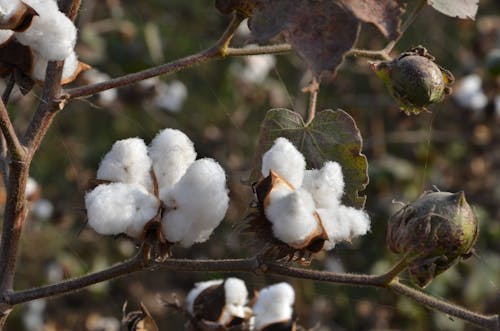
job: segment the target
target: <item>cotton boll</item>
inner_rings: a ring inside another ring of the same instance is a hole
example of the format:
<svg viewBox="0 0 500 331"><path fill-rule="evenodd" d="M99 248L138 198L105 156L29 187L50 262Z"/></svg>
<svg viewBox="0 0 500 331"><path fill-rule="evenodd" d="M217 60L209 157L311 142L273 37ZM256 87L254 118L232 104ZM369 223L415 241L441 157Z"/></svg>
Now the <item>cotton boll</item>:
<svg viewBox="0 0 500 331"><path fill-rule="evenodd" d="M338 210L339 218L345 219L349 221L350 227L350 236L353 237L364 235L370 230L370 220L368 215L362 210L354 209L356 208L341 205Z"/></svg>
<svg viewBox="0 0 500 331"><path fill-rule="evenodd" d="M100 164L97 174L97 179L104 180L128 183L135 183L142 186L151 192L153 187L151 173L152 162L148 155L148 150L143 140L139 138L129 138L122 140L116 141L111 149L104 157Z"/></svg>
<svg viewBox="0 0 500 331"><path fill-rule="evenodd" d="M221 166L212 159L205 158L196 161L189 167L184 175L175 186L164 201L167 208L172 208L169 212L164 215L163 222L163 232L168 241L173 242L179 242L186 247L191 246L192 244L206 241L215 227L221 222L227 210L229 202L228 192L226 186L226 178L225 173Z"/></svg>
<svg viewBox="0 0 500 331"><path fill-rule="evenodd" d="M281 137L275 140L274 145L262 156L262 176L267 177L272 169L274 171L280 176L287 180L294 188L301 187L306 164L304 157L288 139Z"/></svg>
<svg viewBox="0 0 500 331"><path fill-rule="evenodd" d="M154 102L156 106L165 110L170 111L175 113L180 112L185 101L187 97L188 93L187 87L180 81L173 81L168 84L160 83L156 86L157 90L157 94L154 99Z"/></svg>
<svg viewBox="0 0 500 331"><path fill-rule="evenodd" d="M341 205L328 209L317 209L317 212L321 219L323 227L327 234L329 240L325 242L324 250L332 249L336 243L344 241L349 241L354 237L366 234L370 228L370 221L368 215L364 212L355 208L342 205Z"/></svg>
<svg viewBox="0 0 500 331"><path fill-rule="evenodd" d="M0 23L5 23L9 21L16 13L18 9L21 5L21 1L17 0L1 0L0 3Z"/></svg>
<svg viewBox="0 0 500 331"><path fill-rule="evenodd" d="M341 198L344 192L344 187L345 185L341 167L337 162L327 161L320 170L306 170L304 176L302 187L311 193L316 204L316 207L321 208L328 208L337 205Z"/></svg>
<svg viewBox="0 0 500 331"><path fill-rule="evenodd" d="M137 237L141 234L143 226L156 215L159 208L159 200L153 195L148 193L142 186L136 184L114 183L104 185L100 185L90 192L85 195L85 202L89 225L97 232L104 235L126 233L133 237Z"/></svg>
<svg viewBox="0 0 500 331"><path fill-rule="evenodd" d="M40 188L37 182L34 178L30 177L28 177L26 183L25 191L25 195L26 199L30 200L30 198L36 195L40 190Z"/></svg>
<svg viewBox="0 0 500 331"><path fill-rule="evenodd" d="M218 279L216 280L212 280L203 282L199 282L195 284L195 286L188 294L185 301L186 309L187 307L188 312L194 315L194 303L196 299L200 294L202 292L206 289L212 286L222 285L223 281L222 279Z"/></svg>
<svg viewBox="0 0 500 331"><path fill-rule="evenodd" d="M243 70L240 70L238 75L244 82L249 83L258 84L263 83L270 71L276 64L276 60L275 56L268 54L264 54L260 55L250 56L244 58L245 64Z"/></svg>
<svg viewBox="0 0 500 331"><path fill-rule="evenodd" d="M68 57L73 51L76 41L76 28L74 24L66 15L59 11L55 2L50 0L46 1L24 1L30 6L40 15L33 17L32 24L26 31L16 33L17 40L22 44L30 47L41 55L41 57L50 61L61 61Z"/></svg>
<svg viewBox="0 0 500 331"><path fill-rule="evenodd" d="M84 73L84 79L90 84L94 84L106 81L112 78L107 74L99 71L95 69L90 69ZM116 89L108 89L97 94L98 98L98 104L105 106L110 106L114 102L115 102L118 96Z"/></svg>
<svg viewBox="0 0 500 331"><path fill-rule="evenodd" d="M482 85L482 81L480 76L476 74L473 74L463 77L458 87L454 90L453 97L456 102L462 107L467 108L474 110L481 110L487 105L488 101L487 97L484 93L481 86Z"/></svg>
<svg viewBox="0 0 500 331"><path fill-rule="evenodd" d="M193 163L196 158L196 154L193 142L181 131L173 129L166 129L159 132L148 147L149 155L153 162L154 169L160 189L160 194L166 194L179 180L185 173L188 167Z"/></svg>
<svg viewBox="0 0 500 331"><path fill-rule="evenodd" d="M255 316L255 330L258 331L271 324L279 322L283 322L291 320L293 313L293 306L295 298L295 294L293 288L287 283L281 283L275 284L261 290L257 300L253 307L253 311Z"/></svg>
<svg viewBox="0 0 500 331"><path fill-rule="evenodd" d="M219 324L227 325L235 317L244 318L250 315L249 309L245 306L247 302L248 296L248 292L245 283L241 279L235 278L227 278L224 283L225 299L225 306L222 314L219 320Z"/></svg>
<svg viewBox="0 0 500 331"><path fill-rule="evenodd" d="M61 79L61 84L66 84L74 80L81 71L89 68L89 66L78 61L78 59L75 52L71 52L69 56L65 59ZM35 80L43 82L45 78L48 62L49 61L37 52L33 50L33 65L31 75L31 77Z"/></svg>
<svg viewBox="0 0 500 331"><path fill-rule="evenodd" d="M320 234L321 230L317 220L314 215L315 209L314 202L310 193L302 189L297 190L285 195L282 190L272 191L269 194L269 202L265 209L265 215L272 224L272 230L275 237L293 247L301 248L306 244L308 239L310 239L316 234Z"/></svg>

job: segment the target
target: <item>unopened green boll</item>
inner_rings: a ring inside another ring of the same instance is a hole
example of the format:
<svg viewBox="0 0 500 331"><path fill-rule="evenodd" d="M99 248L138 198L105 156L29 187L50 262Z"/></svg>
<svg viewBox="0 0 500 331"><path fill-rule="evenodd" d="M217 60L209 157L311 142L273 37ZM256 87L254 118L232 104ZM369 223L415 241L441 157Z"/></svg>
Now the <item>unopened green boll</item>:
<svg viewBox="0 0 500 331"><path fill-rule="evenodd" d="M403 255L412 281L421 287L425 287L438 275L446 270L461 259L469 256L478 234L478 222L471 208L467 202L463 192L454 193L444 192L425 192L419 199L401 209L390 218L388 225L386 240L389 249L395 253Z"/></svg>
<svg viewBox="0 0 500 331"><path fill-rule="evenodd" d="M390 93L396 100L399 106L407 115L412 114L417 114L424 110L427 105L439 102L443 100L445 96L451 93L450 87L454 80L453 75L447 70L442 68L434 62L434 58L429 54L425 48L419 46L403 53L396 59L389 61L384 61L371 63L371 68L376 74L380 78L384 81Z"/></svg>

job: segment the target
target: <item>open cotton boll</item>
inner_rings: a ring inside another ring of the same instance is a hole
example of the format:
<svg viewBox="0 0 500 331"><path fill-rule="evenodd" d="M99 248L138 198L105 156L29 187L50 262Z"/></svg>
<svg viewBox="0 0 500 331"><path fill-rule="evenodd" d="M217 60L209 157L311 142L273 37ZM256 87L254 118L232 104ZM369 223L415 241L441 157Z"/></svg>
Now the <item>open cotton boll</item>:
<svg viewBox="0 0 500 331"><path fill-rule="evenodd" d="M148 155L148 150L143 140L139 138L129 138L122 140L116 141L110 151L106 154L101 162L97 172L97 179L117 182L132 183L139 184L151 192L152 190L152 183L151 172L152 162Z"/></svg>
<svg viewBox="0 0 500 331"><path fill-rule="evenodd" d="M218 280L213 280L195 283L194 287L188 294L185 301L186 309L187 307L188 312L194 315L194 303L199 294L209 287L214 286L220 285L224 282L223 281L222 279L216 279Z"/></svg>
<svg viewBox="0 0 500 331"><path fill-rule="evenodd" d="M223 313L219 319L219 323L225 325L229 323L232 319L234 317L244 318L249 315L249 309L245 306L247 302L248 298L248 292L245 283L241 279L235 278L227 278L224 283L225 297L225 305Z"/></svg>
<svg viewBox="0 0 500 331"><path fill-rule="evenodd" d="M41 57L49 61L60 61L66 59L73 51L76 41L76 36L77 32L74 23L64 14L57 9L57 4L50 0L44 1L24 1L29 5L38 13L38 16L34 16L30 28L23 32L16 33L16 39L22 44L30 47L41 55Z"/></svg>
<svg viewBox="0 0 500 331"><path fill-rule="evenodd" d="M80 72L89 68L89 66L85 64L82 64L79 62L75 52L71 52L69 56L64 60L63 70L61 78L61 83L64 84L68 83L75 79ZM32 69L31 76L34 80L41 81L45 81L46 69L49 61L36 51L33 51L33 65Z"/></svg>
<svg viewBox="0 0 500 331"><path fill-rule="evenodd" d="M226 187L226 177L223 169L217 162L212 159L205 158L196 161L189 167L184 175L170 192L164 201L167 209L172 209L164 215L162 229L167 240L171 242L179 242L186 247L191 246L192 244L206 241L215 227L221 222L227 210L229 202L228 191Z"/></svg>
<svg viewBox="0 0 500 331"><path fill-rule="evenodd" d="M345 185L341 167L337 162L327 161L321 169L317 170L306 170L304 176L302 187L311 193L315 202L317 208L329 208L338 204L344 192L344 187Z"/></svg>
<svg viewBox="0 0 500 331"><path fill-rule="evenodd" d="M284 190L274 190L269 193L269 203L265 209L265 214L267 218L272 224L272 230L275 237L280 240L294 247L301 247L307 239L315 233L319 231L319 225L314 215L315 208L313 199L309 192L299 189L288 194L284 194Z"/></svg>
<svg viewBox="0 0 500 331"><path fill-rule="evenodd" d="M134 237L138 237L141 233L137 230L141 229L145 224L155 216L159 208L159 200L153 195L148 193L142 186L136 184L114 183L104 185L100 185L85 195L85 202L89 225L97 232L104 235L126 233Z"/></svg>
<svg viewBox="0 0 500 331"><path fill-rule="evenodd" d="M269 325L274 323L287 321L291 319L293 314L293 306L295 298L295 294L293 288L287 283L282 282L282 283L275 284L265 288L260 291L257 301L253 307L253 311L255 316L255 330L258 331Z"/></svg>
<svg viewBox="0 0 500 331"><path fill-rule="evenodd" d="M0 0L0 23L4 23L8 22L13 15L15 15L18 9L21 5L21 1L17 0Z"/></svg>
<svg viewBox="0 0 500 331"><path fill-rule="evenodd" d="M285 179L295 188L301 187L306 163L304 157L288 139L280 137L275 140L274 145L262 156L262 174L265 178L269 175L271 170L272 170Z"/></svg>
<svg viewBox="0 0 500 331"><path fill-rule="evenodd" d="M167 191L173 187L185 173L188 167L193 163L196 158L196 154L193 142L181 131L173 129L164 129L157 134L148 147L149 155L152 160L160 191Z"/></svg>
<svg viewBox="0 0 500 331"><path fill-rule="evenodd" d="M370 221L369 217L363 210L355 209L356 208L340 205L338 211L338 216L339 218L348 220L348 224L350 225L350 236L353 237L364 235L370 230Z"/></svg>

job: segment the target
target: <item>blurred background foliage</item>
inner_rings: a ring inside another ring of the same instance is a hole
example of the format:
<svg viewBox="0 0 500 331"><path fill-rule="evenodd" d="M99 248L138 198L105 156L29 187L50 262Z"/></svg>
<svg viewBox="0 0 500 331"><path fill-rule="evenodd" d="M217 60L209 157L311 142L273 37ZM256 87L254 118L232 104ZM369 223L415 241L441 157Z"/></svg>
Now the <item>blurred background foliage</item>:
<svg viewBox="0 0 500 331"><path fill-rule="evenodd" d="M237 234L237 227L250 211L251 188L243 183L250 172L260 124L269 108L284 107L304 113L308 97L300 91L310 78L301 59L293 54L258 59L230 58L201 65L170 76L150 80L106 94L72 101L57 117L33 163L31 175L38 183L41 196L54 204L52 213L38 213L36 200L24 232L15 288L24 289L99 270L133 255L136 248L132 242L99 236L86 226L83 197L102 157L117 139L138 136L148 142L161 128L170 127L182 130L194 141L199 157L214 157L227 171L232 203L226 219L209 241L187 249L174 248L175 257L203 258L246 257L256 252ZM404 203L415 200L424 190L465 191L480 220L480 234L476 247L477 256L460 263L434 280L425 291L477 311L497 314L500 300L500 77L487 72L486 63L487 56L500 47L500 3L496 0L481 0L476 21L451 19L426 7L396 47L398 52L422 43L436 57L438 63L452 71L457 79L455 90L466 95L447 98L444 102L430 107L431 112L409 117L399 111L380 80L370 71L366 58L347 58L334 80L323 80L318 101L319 109L342 108L355 118L364 139L364 152L369 159L370 182L365 192L368 198L366 208L372 219L372 233L315 258L313 268L352 272L381 273L397 260L385 246L385 227L388 217ZM224 30L229 18L220 15L208 0L143 1L84 0L77 22L79 29L78 55L97 71L115 77L169 61L197 52L211 45ZM123 301L136 308L142 300L152 313L162 330L182 330L184 321L181 316L165 310L157 298L183 297L194 282L229 275L156 271L138 273L88 288L78 293L15 307L7 326L7 330L68 330L107 331L118 330ZM469 330L473 328L439 313L434 313L411 301L380 289L347 287L286 278L297 291L296 306L300 324L320 330ZM9 107L17 128L24 129L40 96L40 89L35 89L26 96L13 98ZM365 25L358 47L380 50L385 41L372 27ZM284 279L278 278L235 274L246 280L250 291ZM232 44L241 46L252 42L243 27ZM78 86L97 79L95 73L82 75L74 84ZM463 78L474 79L476 86Z"/></svg>

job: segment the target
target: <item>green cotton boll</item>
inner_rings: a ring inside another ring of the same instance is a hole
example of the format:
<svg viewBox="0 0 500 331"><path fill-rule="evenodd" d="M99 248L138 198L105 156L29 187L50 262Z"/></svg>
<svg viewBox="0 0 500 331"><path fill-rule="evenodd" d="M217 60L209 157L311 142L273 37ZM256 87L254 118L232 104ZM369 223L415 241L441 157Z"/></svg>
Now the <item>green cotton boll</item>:
<svg viewBox="0 0 500 331"><path fill-rule="evenodd" d="M424 110L426 106L435 103L442 101L446 95L451 93L450 85L453 83L454 79L451 73L447 70L442 68L435 63L433 58L422 46L413 48L409 51L404 53L394 60L372 63L371 67L378 77L382 79L386 85L390 93L396 100L401 110L408 114L417 114Z"/></svg>
<svg viewBox="0 0 500 331"><path fill-rule="evenodd" d="M386 241L390 250L405 257L411 280L422 288L428 285L432 279L452 266L462 258L468 257L477 238L478 232L478 222L471 208L467 202L463 192L454 193L444 192L425 192L419 199L401 209L391 217L388 224Z"/></svg>

